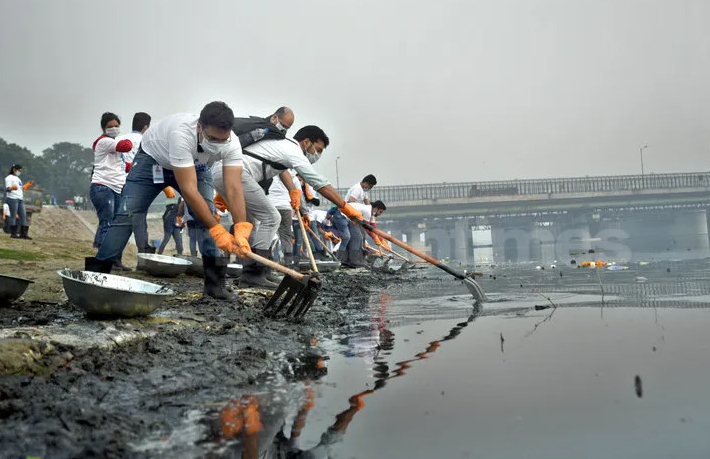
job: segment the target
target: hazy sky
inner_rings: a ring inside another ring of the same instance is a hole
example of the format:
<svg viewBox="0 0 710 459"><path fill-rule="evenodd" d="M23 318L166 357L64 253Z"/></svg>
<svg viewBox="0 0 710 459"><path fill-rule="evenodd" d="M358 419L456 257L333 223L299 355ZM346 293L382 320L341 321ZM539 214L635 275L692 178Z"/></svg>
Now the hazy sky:
<svg viewBox="0 0 710 459"><path fill-rule="evenodd" d="M100 132L99 119L104 110L120 114L127 132L134 111L147 111L156 119L180 111L198 112L210 100L225 100L238 115L267 114L280 105L291 105L297 116L292 133L305 124L318 124L331 136L331 146L316 167L335 183L335 158L339 155L340 186L351 185L367 173L374 173L382 184L465 181L640 173L639 146L649 144L643 155L647 172L710 170L710 34L706 32L710 0L376 0L340 1L327 0L217 1L153 0L1 0L0 5L0 137L39 152L58 140L90 144Z"/></svg>

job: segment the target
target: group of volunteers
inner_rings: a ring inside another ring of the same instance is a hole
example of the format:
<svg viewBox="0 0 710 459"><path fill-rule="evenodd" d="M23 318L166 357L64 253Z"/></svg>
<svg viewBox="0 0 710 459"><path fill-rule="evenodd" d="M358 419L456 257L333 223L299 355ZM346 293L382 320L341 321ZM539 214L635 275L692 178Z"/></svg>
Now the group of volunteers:
<svg viewBox="0 0 710 459"><path fill-rule="evenodd" d="M35 182L29 181L24 184L20 178L23 169L21 165L16 164L11 166L8 174L5 178L5 198L3 204L3 232L10 234L10 238L25 239L32 239L28 234L29 228L29 224L24 203L24 195L23 191L29 189Z"/></svg>
<svg viewBox="0 0 710 459"><path fill-rule="evenodd" d="M377 182L374 176L368 175L348 190L345 198L313 167L331 141L320 127L307 124L291 137L286 134L295 121L294 111L283 106L267 117L236 118L227 103L215 101L204 106L199 115L183 113L173 114L151 124L151 117L142 111L134 116L131 135L120 136L120 119L114 113L105 113L101 118L102 135L93 143L95 158L91 182L91 199L99 217L99 226L94 243L99 252L85 260L85 270L108 273L113 269L129 269L121 263L122 253L133 233L139 252L155 252L148 244L146 217L149 208L160 192L171 198L180 193L180 201L164 213L165 237L160 247L162 253L171 237L175 238L177 252L182 254L182 241L175 232L187 224L202 257L204 272L204 295L219 299L231 299L235 296L227 289L225 279L230 253L240 257L243 265L240 286L275 288L280 280L269 268L249 258L249 252L290 265L298 262L305 252L298 220L302 221L308 231L309 241L318 259L327 260L333 252L345 267L364 267L365 231L354 220L373 222L387 207L380 201L370 202L368 192ZM335 204L329 211L310 208L320 206L320 196ZM220 215L230 215L233 225L220 224ZM371 235L378 245L387 246L377 236ZM197 254L193 245L190 251L193 256Z"/></svg>

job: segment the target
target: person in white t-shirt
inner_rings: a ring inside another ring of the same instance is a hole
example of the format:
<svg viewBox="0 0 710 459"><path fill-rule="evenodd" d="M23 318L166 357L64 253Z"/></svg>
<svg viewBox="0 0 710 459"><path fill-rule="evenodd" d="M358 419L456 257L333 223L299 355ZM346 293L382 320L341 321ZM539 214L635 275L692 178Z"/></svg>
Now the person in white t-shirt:
<svg viewBox="0 0 710 459"><path fill-rule="evenodd" d="M291 205L291 200L289 191L278 176L275 176L269 189L268 200L272 203L279 213L281 218L277 232L284 258L285 265L289 266L294 263L294 246L292 241L294 238L294 229L292 221L295 221L294 211ZM300 183L294 170L289 170L294 186L298 187Z"/></svg>
<svg viewBox="0 0 710 459"><path fill-rule="evenodd" d="M120 197L126 178L123 154L131 150L133 143L129 140L117 140L120 130L120 119L115 113L105 112L101 118L101 124L102 134L93 142L94 158L90 189L90 198L95 209L99 220L92 247L99 248L103 241L120 203ZM114 268L121 270L132 270L122 265L120 253L114 264Z"/></svg>
<svg viewBox="0 0 710 459"><path fill-rule="evenodd" d="M280 213L267 197L265 191L269 188L271 180L278 175L288 190L292 209L299 211L301 203L301 190L294 185L289 169L293 170L324 197L332 202L349 217L362 219L362 215L342 199L326 178L317 173L312 165L320 158L329 141L323 130L316 126L306 126L296 133L293 140L287 138L282 140L262 140L250 145L244 149L244 173L241 178L246 204L247 218L253 222L258 221L259 225L253 235L252 244L254 252L265 257L270 257L270 245L276 234L281 220ZM240 285L276 288L277 284L268 280L269 269L248 261L244 264L242 274L239 281ZM229 180L222 173L219 166L215 164L212 170L216 190L221 196Z"/></svg>
<svg viewBox="0 0 710 459"><path fill-rule="evenodd" d="M6 197L5 202L9 208L9 222L11 238L32 239L28 234L29 227L27 220L27 216L24 204L23 191L31 187L34 182L30 181L24 184L20 178L22 171L22 166L17 164L11 166L9 173L5 178L5 185ZM19 214L19 222L16 220Z"/></svg>
<svg viewBox="0 0 710 459"><path fill-rule="evenodd" d="M369 195L368 192L376 185L377 181L374 175L370 174L361 179L363 180L350 187L344 199L349 203L356 203L366 205L370 205ZM347 247L351 238L350 221L346 216L339 212L333 213L333 223L342 240L338 251L336 255L343 264L347 261L348 257ZM364 261L361 263L356 264L365 266Z"/></svg>
<svg viewBox="0 0 710 459"><path fill-rule="evenodd" d="M132 132L115 138L119 141L124 139L132 141L132 147L131 151L124 153L123 156L126 174L130 171L135 156L138 151L144 132L150 127L151 117L148 113L142 112L136 112L133 117L132 124ZM146 252L151 252L155 250L150 250L146 218L136 218L133 222L133 231L136 245L138 248L139 253Z"/></svg>
<svg viewBox="0 0 710 459"><path fill-rule="evenodd" d="M243 158L238 138L232 135L233 111L223 102L211 102L204 107L199 115L181 113L172 115L152 124L143 136L140 148L134 159L121 199L122 204L95 258L86 258L86 269L105 272L106 265L119 256L130 238L133 216L146 214L151 203L166 186L172 187L181 194L196 221L196 231L204 268L204 295L224 300L236 298L223 286L229 258L222 256L222 251L245 257L251 251L248 240L253 226L247 221L242 183ZM226 179L223 191L228 208L235 222L234 234L230 234L215 218L214 191L211 168L217 161L220 165L219 173Z"/></svg>

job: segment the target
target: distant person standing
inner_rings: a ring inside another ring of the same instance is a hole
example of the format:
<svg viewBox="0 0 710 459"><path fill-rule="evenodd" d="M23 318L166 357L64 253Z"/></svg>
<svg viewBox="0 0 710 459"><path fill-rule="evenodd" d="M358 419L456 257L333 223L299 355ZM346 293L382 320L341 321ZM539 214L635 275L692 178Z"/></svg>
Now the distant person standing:
<svg viewBox="0 0 710 459"><path fill-rule="evenodd" d="M182 255L183 249L182 233L183 227L183 223L182 218L179 213L183 202L182 198L179 198L178 203L173 203L166 205L166 209L163 215L164 238L158 250L158 254L163 254L164 250L172 237L175 242L176 250L178 255Z"/></svg>
<svg viewBox="0 0 710 459"><path fill-rule="evenodd" d="M90 197L99 218L99 223L92 246L99 249L115 215L119 211L120 196L126 181L125 165L123 157L124 153L130 152L133 146L129 139L117 140L120 133L120 119L114 113L106 112L101 117L101 125L102 133L95 141L93 145L94 155L94 162L90 188ZM131 269L123 266L121 259L122 251L114 261L113 265L115 269L130 271Z"/></svg>
<svg viewBox="0 0 710 459"><path fill-rule="evenodd" d="M24 204L23 191L31 187L34 182L30 181L24 184L20 178L22 171L22 165L13 165L5 179L6 202L9 208L9 216L8 216L11 238L32 239L28 234L29 227L27 221L27 216ZM17 220L19 214L19 225Z"/></svg>
<svg viewBox="0 0 710 459"><path fill-rule="evenodd" d="M151 117L148 113L142 112L138 112L134 114L132 122L132 132L118 137L117 140L129 140L133 143L131 151L124 153L123 157L125 166L125 172L128 173L132 166L134 158L139 148L144 132L149 128L151 121ZM149 239L146 220L145 216L137 216L133 222L133 233L135 238L135 242L139 253L153 252L149 246Z"/></svg>

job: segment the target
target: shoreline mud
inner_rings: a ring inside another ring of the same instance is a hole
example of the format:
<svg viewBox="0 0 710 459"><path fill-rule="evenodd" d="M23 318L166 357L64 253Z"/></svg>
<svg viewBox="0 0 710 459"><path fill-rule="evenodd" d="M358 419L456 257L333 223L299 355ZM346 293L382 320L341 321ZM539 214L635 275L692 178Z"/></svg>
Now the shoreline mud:
<svg viewBox="0 0 710 459"><path fill-rule="evenodd" d="M0 307L0 458L29 457L149 457L147 452L137 452L130 446L147 438L167 435L184 416L188 406L230 399L243 388L260 383L270 373L296 381L319 369L313 364L326 356L317 343L324 337L351 332L367 316L369 294L387 286L416 282L416 276L359 269L323 275L323 288L314 306L300 323L265 318L262 311L269 295L268 291L243 289L238 300L233 302L202 299L201 292L202 279L183 276L169 283L177 293L149 318L136 319L91 320L65 300L58 301L54 286L47 286L55 300L35 298Z"/></svg>

